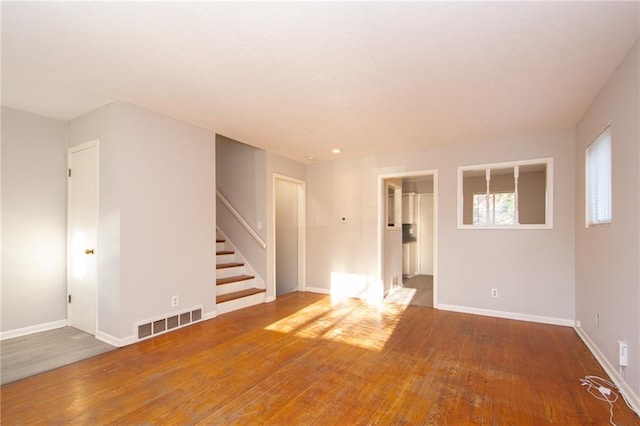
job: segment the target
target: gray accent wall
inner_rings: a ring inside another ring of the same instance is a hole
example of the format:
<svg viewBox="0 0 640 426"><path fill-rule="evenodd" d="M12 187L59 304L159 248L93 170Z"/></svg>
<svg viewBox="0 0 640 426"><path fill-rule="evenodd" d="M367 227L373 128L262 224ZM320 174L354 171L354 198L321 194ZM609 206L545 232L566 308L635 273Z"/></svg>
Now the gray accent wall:
<svg viewBox="0 0 640 426"><path fill-rule="evenodd" d="M592 103L579 122L576 129L576 213L575 218L576 240L576 319L580 321L583 330L617 372L618 369L618 339L628 344L628 365L624 372L624 379L636 395L640 395L640 213L640 83L640 48L637 40L633 47ZM585 228L585 148L611 123L612 148L612 223ZM595 315L599 314L599 325L596 325Z"/></svg>
<svg viewBox="0 0 640 426"><path fill-rule="evenodd" d="M66 270L67 152L68 126L66 122L46 118L2 106L2 247L1 332L40 326L53 322L66 321Z"/></svg>

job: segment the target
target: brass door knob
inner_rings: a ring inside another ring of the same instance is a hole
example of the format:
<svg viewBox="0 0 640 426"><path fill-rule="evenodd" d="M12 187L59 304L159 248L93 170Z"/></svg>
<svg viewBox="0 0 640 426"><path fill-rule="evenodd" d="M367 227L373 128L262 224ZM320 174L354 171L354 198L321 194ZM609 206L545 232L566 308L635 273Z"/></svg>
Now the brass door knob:
<svg viewBox="0 0 640 426"><path fill-rule="evenodd" d="M92 249L86 249L85 252L85 254L89 255L90 254L94 254L94 250Z"/></svg>

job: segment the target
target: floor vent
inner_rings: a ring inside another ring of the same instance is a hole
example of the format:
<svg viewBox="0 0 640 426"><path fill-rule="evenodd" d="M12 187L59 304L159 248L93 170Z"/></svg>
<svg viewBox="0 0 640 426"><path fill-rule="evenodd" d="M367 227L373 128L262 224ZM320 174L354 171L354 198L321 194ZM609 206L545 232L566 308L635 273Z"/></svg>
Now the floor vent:
<svg viewBox="0 0 640 426"><path fill-rule="evenodd" d="M141 322L136 325L136 332L137 340L142 340L177 329L202 320L202 312L203 308L201 306L190 309L192 310L179 313L174 313L169 316Z"/></svg>

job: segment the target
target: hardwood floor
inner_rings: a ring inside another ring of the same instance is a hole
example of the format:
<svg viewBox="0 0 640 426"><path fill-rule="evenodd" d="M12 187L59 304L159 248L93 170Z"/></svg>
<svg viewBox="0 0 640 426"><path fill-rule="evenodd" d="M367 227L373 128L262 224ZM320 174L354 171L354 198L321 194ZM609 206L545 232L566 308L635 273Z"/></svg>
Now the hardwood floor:
<svg viewBox="0 0 640 426"><path fill-rule="evenodd" d="M609 406L588 394L578 380L586 375L605 375L572 328L445 312L423 307L386 303L376 307L352 298L334 303L329 296L307 293L294 293L279 297L276 302L244 309L65 367L1 386L2 424L342 424L558 424L567 425L608 424ZM614 404L614 421L621 425L639 424L639 418L620 400Z"/></svg>

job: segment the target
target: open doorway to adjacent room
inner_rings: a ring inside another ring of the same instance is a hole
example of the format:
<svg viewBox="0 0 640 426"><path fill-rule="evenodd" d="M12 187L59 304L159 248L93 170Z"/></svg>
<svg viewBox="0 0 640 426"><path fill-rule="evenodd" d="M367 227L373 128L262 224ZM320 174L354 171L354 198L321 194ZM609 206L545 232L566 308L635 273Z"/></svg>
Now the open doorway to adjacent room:
<svg viewBox="0 0 640 426"><path fill-rule="evenodd" d="M425 171L385 176L384 175L382 189L385 195L385 215L384 222L388 222L391 209L388 186L400 186L401 191L395 191L394 198L401 197L401 202L397 203L393 214L401 220L396 219L393 227L385 224L382 231L381 274L385 290L385 299L393 302L431 307L437 304L437 171Z"/></svg>
<svg viewBox="0 0 640 426"><path fill-rule="evenodd" d="M275 246L275 295L278 296L296 291L305 291L305 283L304 279L305 273L304 253L305 247L305 182L282 175L274 175L274 212Z"/></svg>

